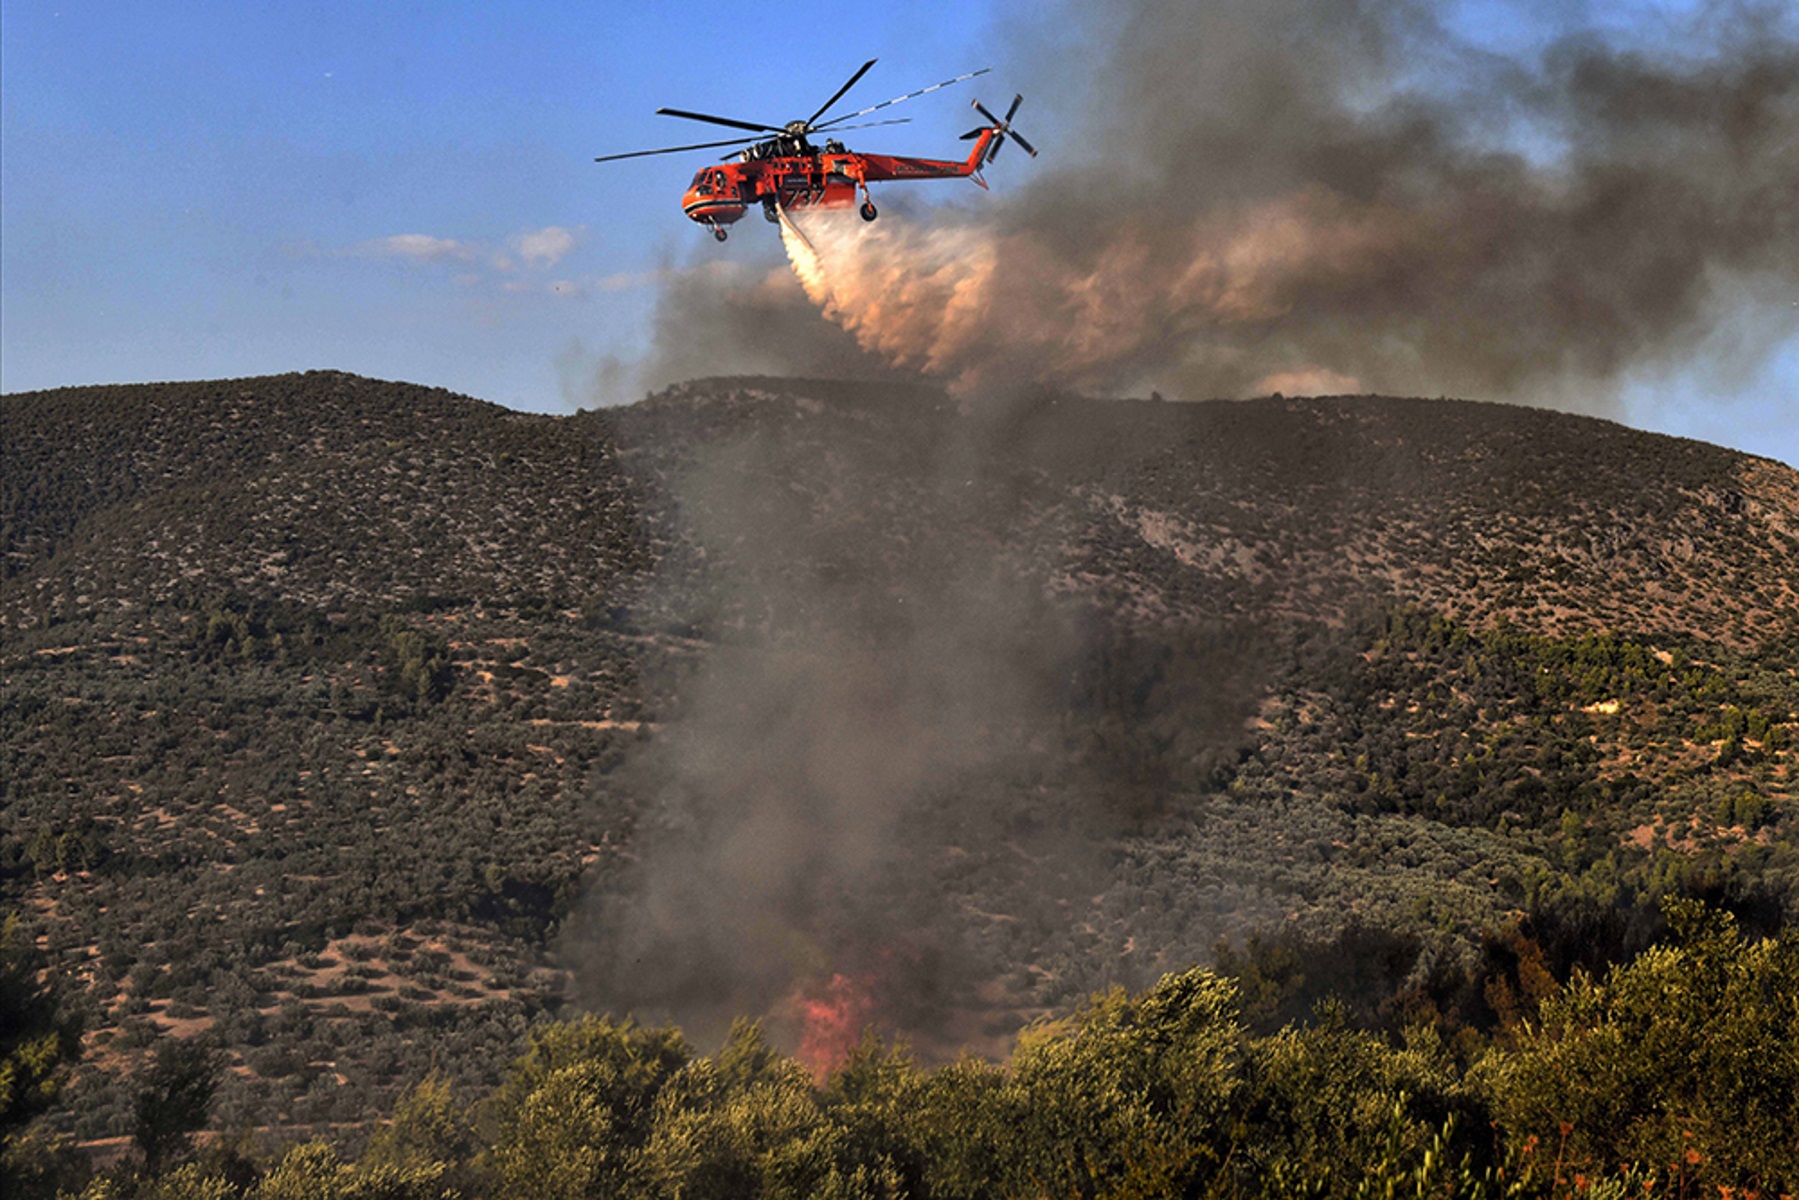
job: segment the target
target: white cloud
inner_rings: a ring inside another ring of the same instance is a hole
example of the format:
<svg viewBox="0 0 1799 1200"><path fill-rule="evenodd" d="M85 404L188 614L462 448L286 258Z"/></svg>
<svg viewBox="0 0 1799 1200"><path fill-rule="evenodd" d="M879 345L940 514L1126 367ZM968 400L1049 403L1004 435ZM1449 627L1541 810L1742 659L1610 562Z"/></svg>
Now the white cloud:
<svg viewBox="0 0 1799 1200"><path fill-rule="evenodd" d="M545 268L553 266L569 254L574 248L584 227L569 228L549 225L541 229L521 231L513 236L510 243L518 255L528 264Z"/></svg>
<svg viewBox="0 0 1799 1200"><path fill-rule="evenodd" d="M359 253L371 257L404 259L416 262L466 261L474 258L474 250L466 244L453 239L440 238L424 234L401 234L364 242L357 248Z"/></svg>
<svg viewBox="0 0 1799 1200"><path fill-rule="evenodd" d="M448 277L459 287L489 292L494 295L547 295L565 299L583 299L595 284L590 278L553 277L548 272L578 245L586 227L547 227L520 231L507 238L503 248L490 242L457 240L415 232L372 239L332 253L337 256L407 262L417 265L439 265L453 268ZM654 281L657 272L639 277L619 276L597 283L599 290L610 291ZM320 253L312 244L299 244L291 249L297 254Z"/></svg>
<svg viewBox="0 0 1799 1200"><path fill-rule="evenodd" d="M605 292L616 292L660 285L664 280L667 274L659 269L646 272L632 273L620 272L600 278L594 285L598 290Z"/></svg>

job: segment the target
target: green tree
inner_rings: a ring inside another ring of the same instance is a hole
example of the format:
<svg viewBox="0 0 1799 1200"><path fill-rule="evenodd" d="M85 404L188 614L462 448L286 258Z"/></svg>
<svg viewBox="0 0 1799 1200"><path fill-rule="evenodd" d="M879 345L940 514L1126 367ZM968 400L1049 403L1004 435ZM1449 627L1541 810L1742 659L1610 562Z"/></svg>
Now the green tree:
<svg viewBox="0 0 1799 1200"><path fill-rule="evenodd" d="M143 1182L136 1194L136 1200L237 1200L241 1193L222 1175L209 1171L199 1163L186 1163L157 1178Z"/></svg>
<svg viewBox="0 0 1799 1200"><path fill-rule="evenodd" d="M674 1028L640 1028L631 1022L589 1017L540 1029L494 1099L489 1113L495 1136L486 1162L494 1192L523 1200L559 1200L622 1192L633 1178L636 1155L649 1132L658 1095L691 1056L686 1043Z"/></svg>
<svg viewBox="0 0 1799 1200"><path fill-rule="evenodd" d="M642 1155L644 1189L649 1195L710 1200L804 1194L824 1176L831 1157L817 1139L826 1124L811 1082L796 1062L786 1058L746 1073L704 1058L688 1065L658 1099L655 1121ZM745 1055L720 1055L741 1065Z"/></svg>
<svg viewBox="0 0 1799 1200"><path fill-rule="evenodd" d="M434 1167L455 1173L458 1167L473 1161L480 1145L466 1111L456 1100L447 1081L434 1072L399 1099L391 1123L376 1130L360 1162L364 1166L408 1170Z"/></svg>
<svg viewBox="0 0 1799 1200"><path fill-rule="evenodd" d="M1413 1030L1405 1046L1395 1046L1387 1037L1350 1027L1342 1006L1326 1003L1311 1026L1290 1026L1248 1044L1242 1068L1242 1088L1235 1108L1236 1142L1231 1154L1234 1175L1241 1183L1278 1193L1293 1193L1295 1179L1304 1178L1346 1186L1376 1161L1398 1170L1419 1163L1438 1138L1448 1114L1461 1107L1458 1073L1433 1031Z"/></svg>
<svg viewBox="0 0 1799 1200"><path fill-rule="evenodd" d="M0 1186L9 1195L19 1188L18 1140L28 1122L58 1101L68 1067L80 1053L80 1023L62 1012L57 990L40 979L41 958L26 941L17 914L8 914L0 924Z"/></svg>
<svg viewBox="0 0 1799 1200"><path fill-rule="evenodd" d="M1676 1172L1699 1189L1756 1188L1768 1194L1799 1190L1799 937L1790 926L1776 938L1746 941L1729 915L1681 899L1664 906L1676 935L1673 944L1656 946L1600 981L1581 974L1542 1008L1542 1024L1521 1038L1515 1054L1494 1054L1482 1071L1502 1126L1513 1141L1563 1145L1567 1161L1583 1169L1607 1169L1624 1161Z"/></svg>
<svg viewBox="0 0 1799 1200"><path fill-rule="evenodd" d="M1213 1174L1226 1154L1243 1035L1233 984L1207 971L1196 969L1167 976L1139 998L1117 989L1094 998L1065 1022L1039 1027L1024 1034L1013 1057L1012 1104L1017 1131L1004 1166L1005 1188L1035 1194L1126 1197L1179 1195Z"/></svg>
<svg viewBox="0 0 1799 1200"><path fill-rule="evenodd" d="M400 1166L388 1164L343 1164L328 1144L316 1141L291 1147L251 1195L251 1200L444 1200L457 1194L442 1183L443 1164Z"/></svg>
<svg viewBox="0 0 1799 1200"><path fill-rule="evenodd" d="M932 1070L903 1098L906 1106L901 1132L909 1151L920 1163L919 1193L929 1196L979 1197L994 1195L1018 1128L1016 1106L1019 1099L1002 1070L971 1057Z"/></svg>
<svg viewBox="0 0 1799 1200"><path fill-rule="evenodd" d="M157 1043L152 1063L143 1076L136 1092L134 1141L144 1158L147 1171L154 1176L191 1151L192 1135L206 1126L223 1069L217 1054L205 1040L167 1037Z"/></svg>

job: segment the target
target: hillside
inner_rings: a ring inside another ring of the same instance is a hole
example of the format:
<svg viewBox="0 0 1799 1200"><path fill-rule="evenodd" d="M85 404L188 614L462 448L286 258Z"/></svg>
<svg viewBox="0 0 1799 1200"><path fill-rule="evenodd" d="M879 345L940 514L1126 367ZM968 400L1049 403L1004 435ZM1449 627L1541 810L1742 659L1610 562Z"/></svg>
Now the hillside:
<svg viewBox="0 0 1799 1200"><path fill-rule="evenodd" d="M1529 950L1559 970L1641 948L1664 892L1725 902L1753 929L1789 922L1798 904L1793 742L1799 699L1799 473L1769 461L1564 414L1473 403L1364 397L1195 404L1043 397L968 411L928 389L791 380L702 380L622 409L541 418L410 385L315 373L255 380L76 389L4 397L0 491L4 888L89 1008L88 1058L69 1120L88 1139L130 1132L128 1070L161 1034L211 1031L232 1056L219 1126L360 1123L435 1064L463 1083L489 1085L534 1021L568 1003L676 1016L706 1042L734 1012L766 1013L790 1045L803 1039L795 1002L851 979L868 1018L941 1055L962 1044L999 1054L1022 1022L1115 982L1136 986L1218 952L1263 986L1264 1015L1295 1010L1334 986L1376 1021L1401 1008L1479 1026Z"/></svg>

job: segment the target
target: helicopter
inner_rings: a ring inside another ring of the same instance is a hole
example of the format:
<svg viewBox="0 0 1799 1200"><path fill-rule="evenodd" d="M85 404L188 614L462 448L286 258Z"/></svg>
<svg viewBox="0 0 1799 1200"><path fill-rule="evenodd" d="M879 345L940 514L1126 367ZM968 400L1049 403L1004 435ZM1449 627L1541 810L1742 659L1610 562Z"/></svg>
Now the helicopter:
<svg viewBox="0 0 1799 1200"><path fill-rule="evenodd" d="M989 72L983 68L830 120L820 120L879 60L871 58L810 117L778 126L662 107L656 113L749 131L755 136L601 156L595 163L732 146L744 147L721 158L722 165L697 170L682 199L688 218L710 229L716 241L726 241L729 227L759 203L768 222L779 222L781 210L851 207L860 196L859 215L867 222L879 216L868 187L871 182L912 179L969 178L986 189L982 169L995 159L1008 137L1035 158L1039 152L1010 125L1023 98L1016 94L1003 119L975 100L971 103L986 123L961 136L975 143L965 161L861 153L848 150L835 135L849 130L910 122L907 118L845 123ZM811 140L812 134L831 134L820 149Z"/></svg>

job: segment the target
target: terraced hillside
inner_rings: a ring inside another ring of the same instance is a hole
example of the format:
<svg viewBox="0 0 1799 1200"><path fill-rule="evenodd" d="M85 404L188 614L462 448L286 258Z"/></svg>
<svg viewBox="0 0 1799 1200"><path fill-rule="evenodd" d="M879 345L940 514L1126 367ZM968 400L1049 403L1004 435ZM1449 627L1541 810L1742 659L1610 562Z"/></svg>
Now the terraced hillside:
<svg viewBox="0 0 1799 1200"><path fill-rule="evenodd" d="M1555 968L1640 946L1662 892L1699 893L1766 927L1796 912L1794 738L1799 686L1799 474L1778 464L1584 418L1490 405L1367 397L1198 404L1044 398L964 408L928 389L790 380L703 380L621 410L542 418L407 385L312 373L255 380L66 390L5 397L0 486L4 718L2 885L86 1008L88 1054L67 1120L89 1139L130 1131L130 1072L160 1037L209 1032L231 1055L219 1126L356 1126L435 1064L466 1084L489 1083L534 1020L571 1000L712 1021L733 1010L780 1014L821 979L870 979L869 1016L937 1050L1002 1047L1019 1023L1115 981L1137 985L1216 950L1262 981L1269 1012L1339 984L1375 1019L1399 1005L1478 1025L1527 941Z"/></svg>

